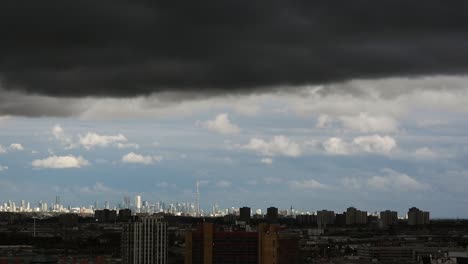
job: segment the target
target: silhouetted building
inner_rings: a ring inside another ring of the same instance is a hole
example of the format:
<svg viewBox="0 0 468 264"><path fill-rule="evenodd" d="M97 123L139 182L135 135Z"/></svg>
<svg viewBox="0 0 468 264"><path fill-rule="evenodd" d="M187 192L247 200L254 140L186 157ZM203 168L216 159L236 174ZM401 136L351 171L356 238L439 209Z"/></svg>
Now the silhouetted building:
<svg viewBox="0 0 468 264"><path fill-rule="evenodd" d="M232 214L228 214L223 216L223 220L225 224L230 225L235 224L236 220L236 215Z"/></svg>
<svg viewBox="0 0 468 264"><path fill-rule="evenodd" d="M396 224L398 221L398 216L396 211L393 211L388 210L380 212L380 221L381 221L383 226L387 226Z"/></svg>
<svg viewBox="0 0 468 264"><path fill-rule="evenodd" d="M357 209L353 207L348 207L346 213L346 225L358 225L367 224L367 212L358 210Z"/></svg>
<svg viewBox="0 0 468 264"><path fill-rule="evenodd" d="M342 226L346 225L346 213L337 213L335 216L335 225Z"/></svg>
<svg viewBox="0 0 468 264"><path fill-rule="evenodd" d="M377 215L367 215L367 219L366 221L368 225L376 227L380 226L379 216Z"/></svg>
<svg viewBox="0 0 468 264"><path fill-rule="evenodd" d="M123 222L127 222L131 220L132 218L132 211L129 209L120 209L118 213L118 221Z"/></svg>
<svg viewBox="0 0 468 264"><path fill-rule="evenodd" d="M413 208L410 208L407 215L408 221L408 225L425 225L430 223L430 216L429 212L426 212L419 209L415 207L411 207Z"/></svg>
<svg viewBox="0 0 468 264"><path fill-rule="evenodd" d="M272 222L276 222L278 218L278 208L274 207L271 207L267 208L267 213L266 217L268 221Z"/></svg>
<svg viewBox="0 0 468 264"><path fill-rule="evenodd" d="M308 214L306 215L296 215L296 220L299 225L307 225L305 226L316 225L317 223L317 217L316 215L312 215Z"/></svg>
<svg viewBox="0 0 468 264"><path fill-rule="evenodd" d="M322 210L321 211L317 211L317 224L320 226L333 225L335 222L335 213L334 211Z"/></svg>
<svg viewBox="0 0 468 264"><path fill-rule="evenodd" d="M95 218L98 222L105 223L111 223L116 221L117 219L117 212L114 210L105 209L101 210L95 210Z"/></svg>
<svg viewBox="0 0 468 264"><path fill-rule="evenodd" d="M126 223L123 225L121 242L122 258L122 264L163 264L167 263L167 247L168 245L167 224L160 216L150 216L148 217L142 217L139 221Z"/></svg>
<svg viewBox="0 0 468 264"><path fill-rule="evenodd" d="M246 221L246 222L250 220L251 214L251 208L249 207L244 207L240 208L240 220L242 221Z"/></svg>

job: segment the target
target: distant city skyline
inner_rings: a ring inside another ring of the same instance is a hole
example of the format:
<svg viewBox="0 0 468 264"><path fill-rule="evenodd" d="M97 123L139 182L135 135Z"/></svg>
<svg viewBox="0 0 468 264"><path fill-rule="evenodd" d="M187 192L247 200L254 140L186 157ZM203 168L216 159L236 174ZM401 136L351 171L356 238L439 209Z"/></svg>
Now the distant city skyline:
<svg viewBox="0 0 468 264"><path fill-rule="evenodd" d="M108 199L101 204L100 201L96 201L91 205L78 204L73 206L60 203L61 196L55 196L55 203L40 200L35 204L27 200L21 200L18 204L14 201L10 200L0 203L0 212L29 213L77 213L94 214L94 210L114 210L131 209L134 214L145 213L153 214L158 213L168 213L176 215L203 216L213 217L234 214L242 216L242 210L248 209L249 215L254 215L256 214L268 216L270 213L270 209L274 209L276 214L286 212L287 215L318 215L323 212L337 213L341 211L328 208L324 208L315 210L305 210L301 208L294 208L292 205L288 208L277 207L273 205L266 208L254 208L244 205L233 205L226 207L219 206L217 203L212 203L209 208L199 208L197 196L194 201L164 201L160 200L154 201L143 200L141 195L134 196L134 203L127 203L127 196L123 197L122 201L114 203L109 203ZM347 206L343 212L348 213L348 217L359 217L359 214L380 216L380 218L392 217L385 214L394 213L396 218L405 218L409 216L401 212L393 211L388 209L381 209L373 212L357 210L354 206ZM412 210L419 210L415 207L411 207L409 212Z"/></svg>

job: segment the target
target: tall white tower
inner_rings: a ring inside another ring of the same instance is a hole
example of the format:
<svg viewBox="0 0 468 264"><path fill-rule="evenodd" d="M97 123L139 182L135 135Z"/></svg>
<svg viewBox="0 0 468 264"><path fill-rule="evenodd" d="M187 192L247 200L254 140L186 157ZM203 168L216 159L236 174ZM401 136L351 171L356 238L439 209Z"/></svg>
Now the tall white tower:
<svg viewBox="0 0 468 264"><path fill-rule="evenodd" d="M135 197L135 206L137 210L138 214L140 212L142 203L141 200L141 196L139 195Z"/></svg>

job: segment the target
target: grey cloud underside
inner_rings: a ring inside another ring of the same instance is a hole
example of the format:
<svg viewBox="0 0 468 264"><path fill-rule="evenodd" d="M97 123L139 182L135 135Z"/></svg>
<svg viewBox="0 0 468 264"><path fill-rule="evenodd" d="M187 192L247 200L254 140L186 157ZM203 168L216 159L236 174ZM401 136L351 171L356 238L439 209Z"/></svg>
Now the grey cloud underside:
<svg viewBox="0 0 468 264"><path fill-rule="evenodd" d="M231 0L183 1L131 0L2 0L0 4L0 79L4 89L60 97L106 96L119 97L143 95L160 92L184 92L200 95L261 92L283 85L289 86L338 82L359 78L373 78L430 74L464 74L468 69L468 3L464 0L352 0L291 0Z"/></svg>

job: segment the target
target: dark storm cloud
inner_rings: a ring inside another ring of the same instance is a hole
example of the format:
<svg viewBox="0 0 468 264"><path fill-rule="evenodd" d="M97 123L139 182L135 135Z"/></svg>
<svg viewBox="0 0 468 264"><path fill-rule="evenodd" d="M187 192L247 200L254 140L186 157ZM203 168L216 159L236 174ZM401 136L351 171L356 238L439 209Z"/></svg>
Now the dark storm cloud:
<svg viewBox="0 0 468 264"><path fill-rule="evenodd" d="M204 1L182 0L163 1L152 0L1 0L0 5L0 77L4 89L53 96L81 97L86 96L114 96L119 97L141 95L164 91L210 94L261 92L269 87L337 82L357 78L373 78L393 76L410 76L422 74L454 74L466 72L468 63L468 3L464 0L272 0L208 0Z"/></svg>

